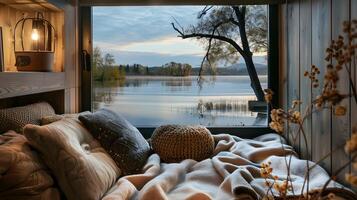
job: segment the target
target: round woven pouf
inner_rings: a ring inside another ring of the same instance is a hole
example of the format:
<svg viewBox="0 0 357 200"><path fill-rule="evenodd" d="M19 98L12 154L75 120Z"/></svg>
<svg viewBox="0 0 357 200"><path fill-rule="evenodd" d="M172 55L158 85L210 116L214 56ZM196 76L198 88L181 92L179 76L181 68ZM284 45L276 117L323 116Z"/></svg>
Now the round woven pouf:
<svg viewBox="0 0 357 200"><path fill-rule="evenodd" d="M153 151L159 155L162 161L167 162L179 162L185 159L192 159L198 161L203 160L212 156L214 149L215 144L213 137L208 129L202 126L194 126L172 125L164 125L156 128L151 138L151 142Z"/></svg>

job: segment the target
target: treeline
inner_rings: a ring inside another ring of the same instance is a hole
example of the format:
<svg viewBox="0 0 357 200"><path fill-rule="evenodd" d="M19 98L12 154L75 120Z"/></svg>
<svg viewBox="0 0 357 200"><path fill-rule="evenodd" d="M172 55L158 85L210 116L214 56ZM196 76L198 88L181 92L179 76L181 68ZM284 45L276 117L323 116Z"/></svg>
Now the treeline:
<svg viewBox="0 0 357 200"><path fill-rule="evenodd" d="M150 67L139 64L127 65L122 65L116 66L118 67L120 72L124 71L126 75L141 75L162 76L190 76L192 72L192 66L188 64L177 63L175 62L171 62L164 65L157 67Z"/></svg>
<svg viewBox="0 0 357 200"><path fill-rule="evenodd" d="M108 53L103 56L101 51L99 47L95 47L93 53L93 63L92 76L93 80L98 81L105 81L124 80L125 78L126 72L118 67L114 66L115 62L114 56Z"/></svg>

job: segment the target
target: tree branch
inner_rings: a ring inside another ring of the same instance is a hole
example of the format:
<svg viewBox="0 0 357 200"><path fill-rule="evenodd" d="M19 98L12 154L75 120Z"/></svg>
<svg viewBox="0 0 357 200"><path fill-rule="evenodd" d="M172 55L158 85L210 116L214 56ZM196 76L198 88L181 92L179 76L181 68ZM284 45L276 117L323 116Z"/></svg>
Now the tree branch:
<svg viewBox="0 0 357 200"><path fill-rule="evenodd" d="M243 57L246 56L246 55L242 48L233 40L224 36L216 35L212 34L200 33L195 33L185 34L177 28L176 28L174 23L171 23L174 30L178 32L180 34L179 38L180 37L184 39L191 38L208 38L217 39L223 41L224 41L230 44L235 48L237 49L237 50Z"/></svg>

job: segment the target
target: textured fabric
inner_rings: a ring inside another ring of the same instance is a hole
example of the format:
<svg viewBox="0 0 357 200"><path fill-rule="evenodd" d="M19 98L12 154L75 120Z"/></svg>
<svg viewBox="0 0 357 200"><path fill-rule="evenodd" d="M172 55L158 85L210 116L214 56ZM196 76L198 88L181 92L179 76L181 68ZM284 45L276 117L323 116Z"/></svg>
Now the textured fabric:
<svg viewBox="0 0 357 200"><path fill-rule="evenodd" d="M138 130L120 115L107 109L102 109L94 113L86 112L88 113L83 113L79 116L79 120L88 128L91 133L101 144L104 149L109 153L123 173L123 175L138 173L142 173L142 168L146 162L150 152L150 146Z"/></svg>
<svg viewBox="0 0 357 200"><path fill-rule="evenodd" d="M47 167L42 163L35 151L31 150L25 137L12 131L10 131L0 136L0 200L18 200L22 199L33 200L43 200L47 199L56 200L60 199L59 190L54 186L54 182L48 171Z"/></svg>
<svg viewBox="0 0 357 200"><path fill-rule="evenodd" d="M40 125L42 117L47 116L55 115L55 112L51 105L45 102L41 102L41 103L30 104L30 105L19 107L8 108L4 109L0 109L0 134L9 130L13 130L17 132L22 132L22 128L27 124L31 124Z"/></svg>
<svg viewBox="0 0 357 200"><path fill-rule="evenodd" d="M293 183L293 187L294 191L289 191L289 199L296 199L293 194L300 194L306 170L306 161L298 159L295 153L291 147L281 143L282 139L277 134L270 134L264 135L253 140L245 139L225 134L213 136L217 144L215 148L213 157L199 162L189 159L183 161L179 163L162 163L157 153L150 156L147 163L144 167L144 173L122 177L117 182L108 192L102 200L114 200L137 199L144 200L161 199L181 199L204 200L212 199L217 200L238 199L255 200L260 199L265 195L268 188L265 184L265 180L260 176L260 163L265 163L270 161L273 168L272 176L277 176L281 179L285 179L287 174L287 169L285 164L285 160L292 156L292 162L290 171ZM311 192L322 187L329 178L328 174L318 165L311 170L309 187ZM327 193L332 192L343 199L351 200L356 199L355 194L332 180L328 187ZM278 192L273 188L273 193L278 197ZM310 167L315 163L309 162Z"/></svg>
<svg viewBox="0 0 357 200"><path fill-rule="evenodd" d="M63 119L44 126L26 125L24 129L24 133L30 144L33 147L38 151L43 159L54 174L61 188L68 200L96 200L100 199L116 180L120 176L120 171L111 158L100 145L82 125L78 119L70 118Z"/></svg>
<svg viewBox="0 0 357 200"><path fill-rule="evenodd" d="M64 118L64 116L60 115L49 115L51 116L46 116L41 118L40 126L41 125L46 125L60 120Z"/></svg>
<svg viewBox="0 0 357 200"><path fill-rule="evenodd" d="M165 125L157 128L154 132L151 138L151 142L152 146L154 152L157 153L164 162L177 162L181 161L185 159L192 159L198 161L208 158L212 155L214 148L214 140L209 130L202 126L194 126L172 125Z"/></svg>

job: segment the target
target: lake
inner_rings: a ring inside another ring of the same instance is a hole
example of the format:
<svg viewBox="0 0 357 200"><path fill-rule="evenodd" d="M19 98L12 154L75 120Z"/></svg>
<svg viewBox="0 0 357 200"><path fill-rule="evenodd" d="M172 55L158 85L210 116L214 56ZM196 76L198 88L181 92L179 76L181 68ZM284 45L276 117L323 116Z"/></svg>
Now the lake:
<svg viewBox="0 0 357 200"><path fill-rule="evenodd" d="M198 84L197 77L173 77L151 76L127 76L125 80L106 82L93 82L93 111L105 107L121 113L125 118L138 127L151 127L166 124L199 124L211 127L259 126L267 126L266 115L262 113L255 113L248 110L248 101L256 99L250 85L249 76L226 76L206 77L202 85ZM267 79L265 75L260 77L263 89L267 87Z"/></svg>

